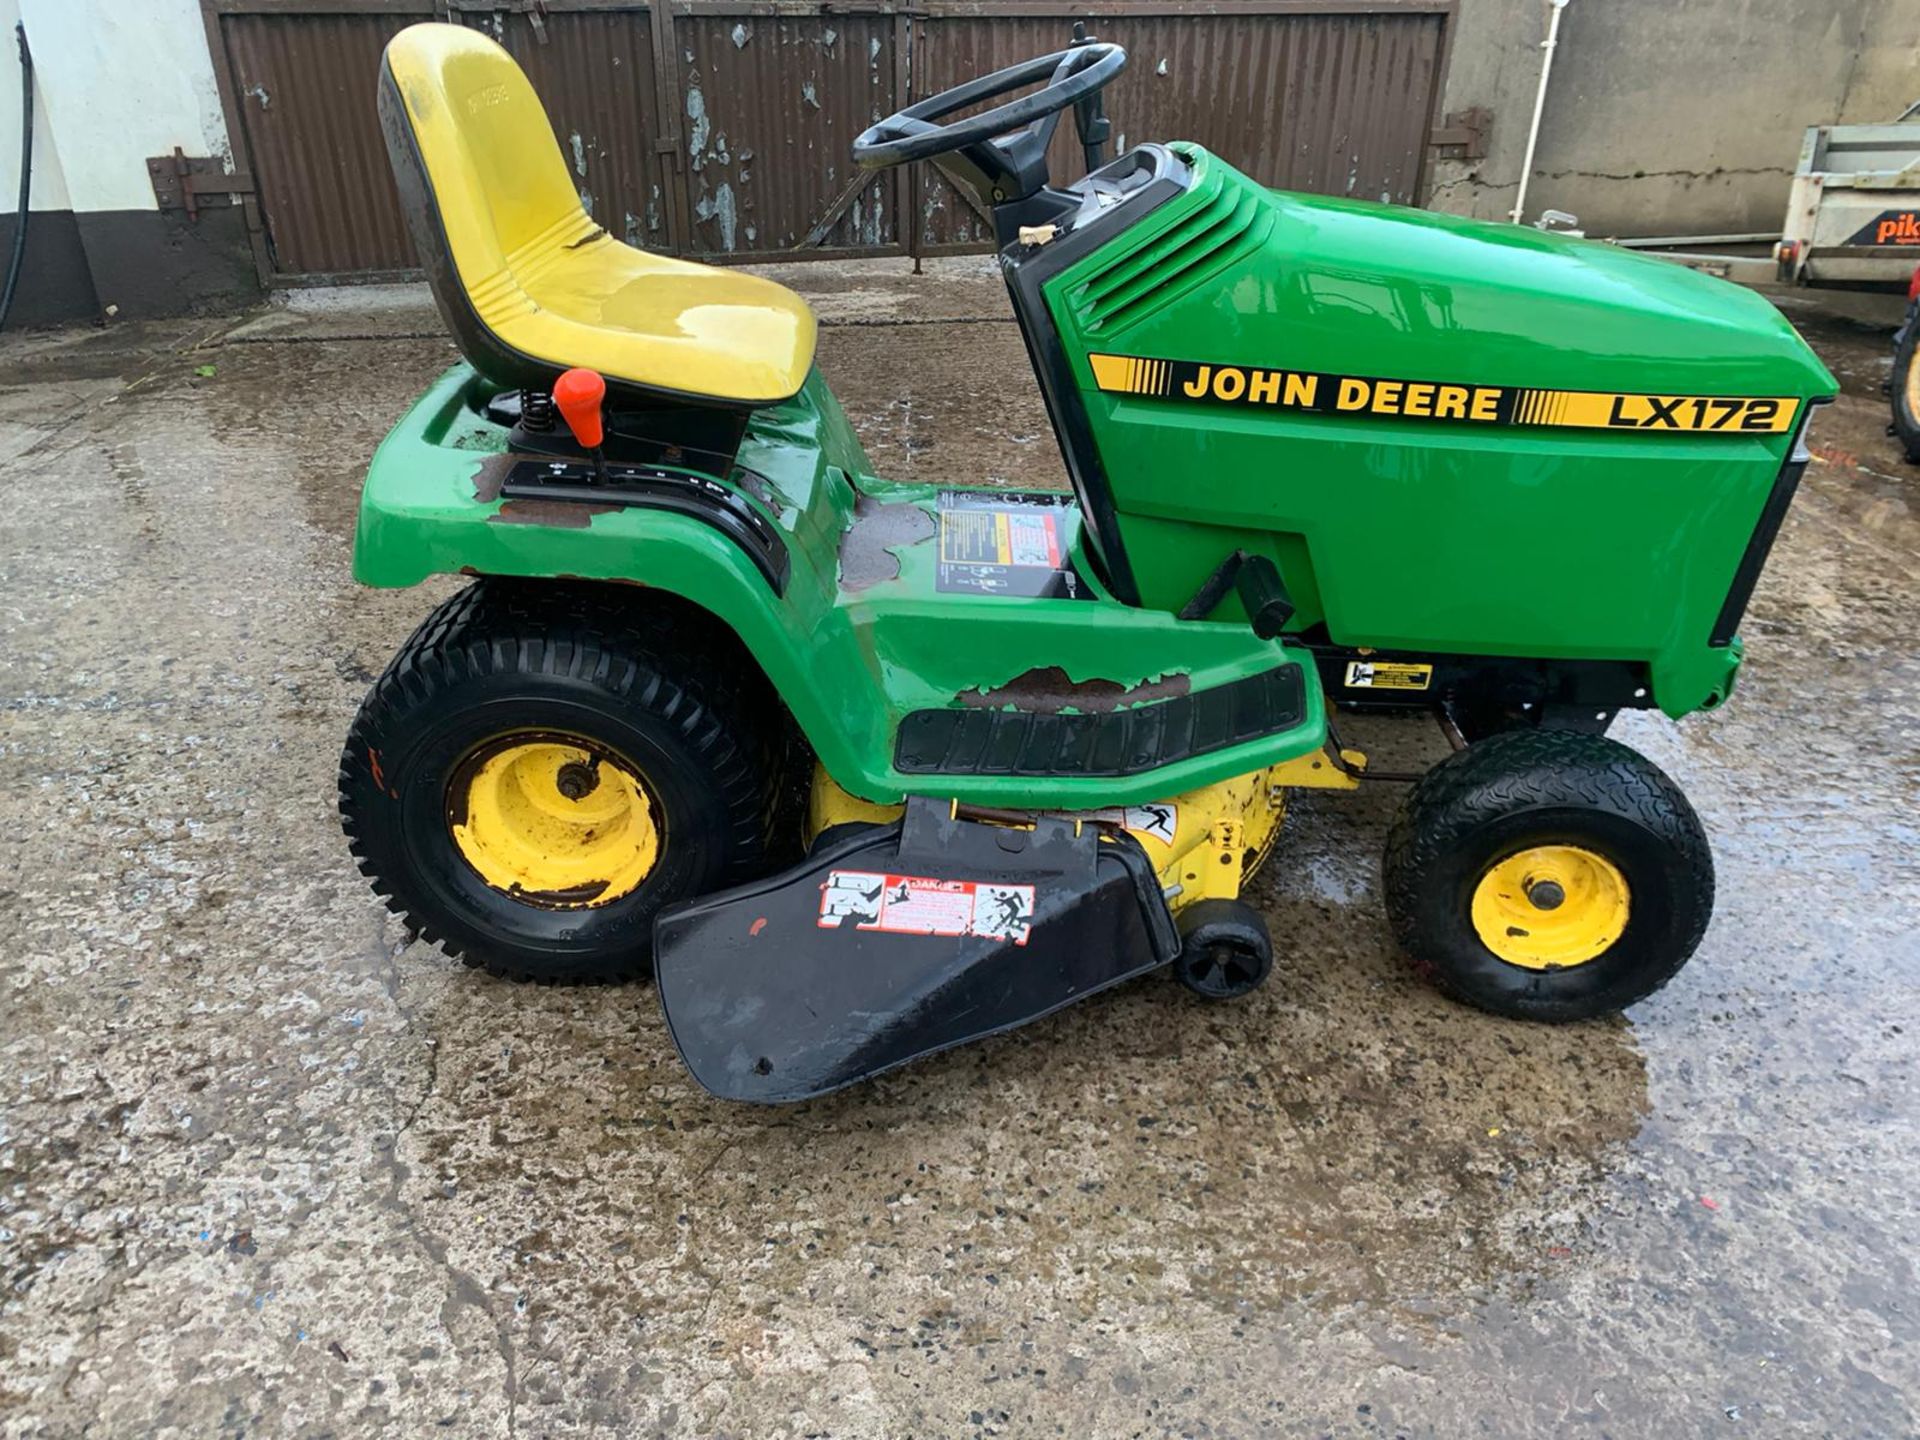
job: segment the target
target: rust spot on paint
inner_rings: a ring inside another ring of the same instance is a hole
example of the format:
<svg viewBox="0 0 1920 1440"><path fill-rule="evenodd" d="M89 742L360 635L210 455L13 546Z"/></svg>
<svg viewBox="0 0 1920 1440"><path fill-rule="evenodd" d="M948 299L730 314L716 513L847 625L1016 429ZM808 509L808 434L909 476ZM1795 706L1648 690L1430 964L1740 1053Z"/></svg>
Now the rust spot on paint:
<svg viewBox="0 0 1920 1440"><path fill-rule="evenodd" d="M534 525L570 529L587 528L594 516L623 508L617 505L517 497L506 500L495 514L489 517L489 523ZM473 477L473 491L476 501L489 504L500 500L505 481L515 464L531 458L524 454L509 452L492 456L480 464Z"/></svg>
<svg viewBox="0 0 1920 1440"><path fill-rule="evenodd" d="M988 709L1011 708L1030 713L1058 713L1068 710L1097 714L1108 713L1121 708L1186 696L1191 690L1191 677L1180 672L1131 684L1099 678L1073 682L1062 667L1033 668L995 688L962 691L957 698L966 707Z"/></svg>
<svg viewBox="0 0 1920 1440"><path fill-rule="evenodd" d="M615 505L578 502L516 498L505 501L487 523L530 525L572 529L588 529L594 516L613 512L623 507Z"/></svg>
<svg viewBox="0 0 1920 1440"><path fill-rule="evenodd" d="M481 503L491 503L499 499L506 479L514 463L522 457L511 454L495 454L483 461L475 471L472 482L474 498Z"/></svg>

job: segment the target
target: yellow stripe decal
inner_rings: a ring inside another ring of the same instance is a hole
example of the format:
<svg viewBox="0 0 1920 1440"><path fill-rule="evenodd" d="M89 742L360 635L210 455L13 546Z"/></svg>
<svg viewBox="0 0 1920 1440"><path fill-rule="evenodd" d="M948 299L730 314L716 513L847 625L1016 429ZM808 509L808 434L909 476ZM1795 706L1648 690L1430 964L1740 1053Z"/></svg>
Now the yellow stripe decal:
<svg viewBox="0 0 1920 1440"><path fill-rule="evenodd" d="M1775 434L1791 430L1801 408L1797 397L1675 395L1646 393L1557 390L1394 379L1093 353L1089 358L1097 388L1105 393L1142 395L1189 402L1492 425L1708 433Z"/></svg>

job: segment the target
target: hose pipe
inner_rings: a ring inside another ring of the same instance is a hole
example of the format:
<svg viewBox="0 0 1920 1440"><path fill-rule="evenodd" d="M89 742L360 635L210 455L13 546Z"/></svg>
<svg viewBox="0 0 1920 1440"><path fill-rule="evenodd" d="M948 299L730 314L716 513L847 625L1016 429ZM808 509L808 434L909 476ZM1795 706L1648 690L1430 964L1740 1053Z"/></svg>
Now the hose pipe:
<svg viewBox="0 0 1920 1440"><path fill-rule="evenodd" d="M15 26L21 69L22 106L20 172L17 209L17 227L3 289L0 293L0 330L4 328L12 307L23 265L29 226L32 171L34 97L32 61L23 22Z"/></svg>

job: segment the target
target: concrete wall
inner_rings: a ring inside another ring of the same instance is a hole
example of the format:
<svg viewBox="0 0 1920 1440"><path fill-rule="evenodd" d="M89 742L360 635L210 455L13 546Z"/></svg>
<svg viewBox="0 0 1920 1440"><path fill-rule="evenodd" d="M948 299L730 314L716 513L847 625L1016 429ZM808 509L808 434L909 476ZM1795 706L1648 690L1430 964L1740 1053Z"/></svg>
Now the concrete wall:
<svg viewBox="0 0 1920 1440"><path fill-rule="evenodd" d="M131 316L174 313L220 304L258 291L242 213L221 198L194 223L158 209L145 161L179 147L186 155L232 158L197 0L0 0L0 241L10 247L16 223L21 78L11 28L23 19L34 58L36 98L34 171L27 259L11 324L31 324L110 313Z"/></svg>
<svg viewBox="0 0 1920 1440"><path fill-rule="evenodd" d="M1920 94L1920 0L1572 0L1565 10L1527 204L1529 221L1546 206L1576 213L1589 234L1630 236L1779 232L1804 129L1812 124L1890 120ZM1435 209L1504 219L1514 202L1550 11L1545 0L1461 0L1444 108L1488 107L1494 114L1488 154L1482 161L1436 163L1431 203Z"/></svg>

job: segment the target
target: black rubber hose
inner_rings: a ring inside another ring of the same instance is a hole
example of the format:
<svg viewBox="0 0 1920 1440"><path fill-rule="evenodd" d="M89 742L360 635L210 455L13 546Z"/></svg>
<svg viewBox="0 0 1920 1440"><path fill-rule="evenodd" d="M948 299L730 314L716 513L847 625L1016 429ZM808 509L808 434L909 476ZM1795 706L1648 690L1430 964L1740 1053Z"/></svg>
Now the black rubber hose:
<svg viewBox="0 0 1920 1440"><path fill-rule="evenodd" d="M32 60L22 22L15 28L20 58L23 102L20 171L16 233L3 291L0 295L0 330L4 328L14 300L24 260L30 213L34 97Z"/></svg>

